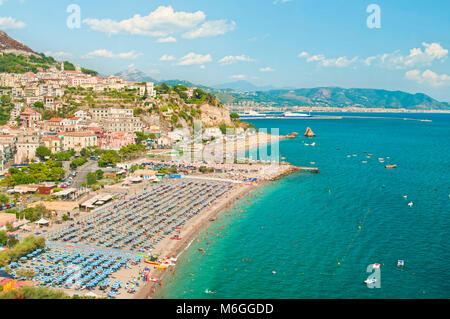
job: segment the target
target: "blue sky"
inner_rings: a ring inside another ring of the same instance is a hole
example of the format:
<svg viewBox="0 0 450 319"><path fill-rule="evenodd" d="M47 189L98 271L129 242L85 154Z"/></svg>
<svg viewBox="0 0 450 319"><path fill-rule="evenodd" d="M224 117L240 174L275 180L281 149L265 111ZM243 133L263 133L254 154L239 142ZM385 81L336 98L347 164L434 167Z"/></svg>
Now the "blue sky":
<svg viewBox="0 0 450 319"><path fill-rule="evenodd" d="M143 0L88 1L82 0L0 0L0 29L37 51L49 54L60 60L69 60L108 75L132 66L159 79L182 79L205 85L211 85L243 79L259 85L273 85L279 87L306 87L329 86L377 88L426 93L437 99L450 101L450 63L448 59L450 43L450 0L434 0L432 5L420 0L320 0L235 0L219 1L207 0L173 1ZM381 28L368 29L366 21L369 15L366 11L369 4L377 4L381 10ZM69 15L66 8L71 4L77 4L81 10L81 28L69 28L66 23Z"/></svg>

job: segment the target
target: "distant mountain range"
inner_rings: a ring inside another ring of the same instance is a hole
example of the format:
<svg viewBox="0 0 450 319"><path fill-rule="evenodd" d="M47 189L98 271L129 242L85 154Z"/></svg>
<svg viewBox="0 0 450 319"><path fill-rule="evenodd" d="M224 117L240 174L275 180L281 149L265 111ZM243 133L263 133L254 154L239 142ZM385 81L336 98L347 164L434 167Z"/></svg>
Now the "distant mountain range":
<svg viewBox="0 0 450 319"><path fill-rule="evenodd" d="M215 84L214 88L224 90L229 89L229 90L246 92L255 91L266 91L278 89L276 87L272 86L258 86L254 84L244 80L237 80L239 81L230 82L222 84L216 85Z"/></svg>
<svg viewBox="0 0 450 319"><path fill-rule="evenodd" d="M125 80L127 81L140 82L157 82L155 79L141 71L136 69L132 67L128 69L114 74L115 76L119 76Z"/></svg>
<svg viewBox="0 0 450 319"><path fill-rule="evenodd" d="M157 81L152 78L141 71L132 68L115 74L129 81L150 81L160 84L165 83L170 86L182 84L187 87L197 87L203 89L216 95L222 103L235 103L241 101L251 101L258 102L275 106L297 106L346 107L376 108L397 109L417 109L450 110L450 104L446 102L440 102L423 93L413 94L401 91L393 91L377 89L352 88L348 89L337 87L327 87L292 89L276 89L272 86L257 86L247 81L241 80L218 85L211 87L195 84L191 82L182 80L169 80Z"/></svg>
<svg viewBox="0 0 450 319"><path fill-rule="evenodd" d="M371 89L355 88L347 89L336 87L322 87L318 88L309 88L289 90L281 90L259 91L250 94L231 92L235 102L242 100L270 103L275 106L310 106L333 107L349 107L378 108L397 109L401 108L408 109L422 109L445 110L450 110L450 104L446 102L440 102L423 93L412 94L401 91L393 91L377 89Z"/></svg>

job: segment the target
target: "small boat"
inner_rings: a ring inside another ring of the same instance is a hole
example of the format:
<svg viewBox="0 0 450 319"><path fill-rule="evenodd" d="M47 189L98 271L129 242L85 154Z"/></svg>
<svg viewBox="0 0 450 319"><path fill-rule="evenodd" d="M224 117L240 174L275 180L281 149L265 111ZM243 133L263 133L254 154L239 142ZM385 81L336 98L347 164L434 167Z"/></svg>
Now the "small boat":
<svg viewBox="0 0 450 319"><path fill-rule="evenodd" d="M168 267L164 265L155 265L154 268L157 269L165 269Z"/></svg>
<svg viewBox="0 0 450 319"><path fill-rule="evenodd" d="M385 168L388 169L392 169L397 167L397 165L393 164L395 165L385 165Z"/></svg>
<svg viewBox="0 0 450 319"><path fill-rule="evenodd" d="M379 263L375 263L374 265L373 263L373 269L379 269L381 265Z"/></svg>
<svg viewBox="0 0 450 319"><path fill-rule="evenodd" d="M412 207L413 206L413 202L411 202L407 204L409 205L407 206Z"/></svg>
<svg viewBox="0 0 450 319"><path fill-rule="evenodd" d="M398 260L397 266L404 266L404 260Z"/></svg>

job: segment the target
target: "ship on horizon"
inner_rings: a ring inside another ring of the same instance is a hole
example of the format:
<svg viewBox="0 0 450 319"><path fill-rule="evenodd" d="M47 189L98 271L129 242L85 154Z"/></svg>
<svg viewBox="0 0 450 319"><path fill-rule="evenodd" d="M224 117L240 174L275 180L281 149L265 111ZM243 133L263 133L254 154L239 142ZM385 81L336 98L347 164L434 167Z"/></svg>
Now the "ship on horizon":
<svg viewBox="0 0 450 319"><path fill-rule="evenodd" d="M308 118L312 116L310 114L294 112L285 112L283 115L283 117L288 118Z"/></svg>
<svg viewBox="0 0 450 319"><path fill-rule="evenodd" d="M254 111L247 111L249 112L240 113L238 114L241 119L261 118L264 118L268 116L265 114Z"/></svg>

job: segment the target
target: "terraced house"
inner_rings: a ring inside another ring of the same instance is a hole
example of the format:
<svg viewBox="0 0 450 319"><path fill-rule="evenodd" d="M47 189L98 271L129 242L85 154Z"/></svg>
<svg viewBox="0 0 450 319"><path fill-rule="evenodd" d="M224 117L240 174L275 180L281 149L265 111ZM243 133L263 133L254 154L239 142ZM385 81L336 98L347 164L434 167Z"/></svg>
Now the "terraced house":
<svg viewBox="0 0 450 319"><path fill-rule="evenodd" d="M79 132L73 132L61 133L58 135L62 138L63 150L70 150L72 149L76 151L80 151L84 148L93 147L93 146L97 147L98 145L97 137L95 133L87 131L83 131Z"/></svg>

